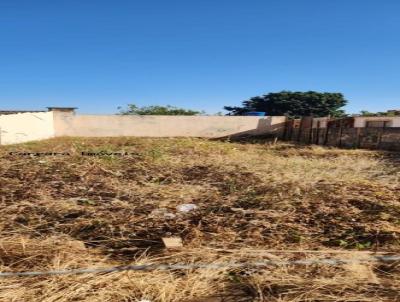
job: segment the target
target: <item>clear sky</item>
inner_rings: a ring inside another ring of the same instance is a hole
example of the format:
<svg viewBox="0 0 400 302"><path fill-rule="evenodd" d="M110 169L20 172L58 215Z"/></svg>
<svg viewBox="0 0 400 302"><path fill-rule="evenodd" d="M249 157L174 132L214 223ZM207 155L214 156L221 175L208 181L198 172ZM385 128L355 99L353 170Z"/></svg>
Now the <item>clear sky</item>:
<svg viewBox="0 0 400 302"><path fill-rule="evenodd" d="M76 106L84 113L116 113L117 107L132 103L140 105L167 104L195 109L203 109L210 113L221 111L224 105L239 105L241 101L260 94L285 90L311 90L343 93L350 102L346 109L351 113L363 109L379 111L400 107L400 0L156 0L64 0L0 0L0 109L41 109L47 106Z"/></svg>

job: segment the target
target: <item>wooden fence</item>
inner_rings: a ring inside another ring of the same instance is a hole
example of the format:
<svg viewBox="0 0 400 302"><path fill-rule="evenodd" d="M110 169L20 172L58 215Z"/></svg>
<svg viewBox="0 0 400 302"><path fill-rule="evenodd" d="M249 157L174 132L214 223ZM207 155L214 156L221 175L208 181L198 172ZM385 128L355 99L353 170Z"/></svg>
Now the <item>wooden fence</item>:
<svg viewBox="0 0 400 302"><path fill-rule="evenodd" d="M303 117L305 118L287 121L284 136L284 140L294 141L306 144L311 144L350 148L356 148L379 149L385 150L400 151L400 127L387 127L355 128L349 119L343 119L329 120L324 127L321 127L319 121L315 122L312 117Z"/></svg>

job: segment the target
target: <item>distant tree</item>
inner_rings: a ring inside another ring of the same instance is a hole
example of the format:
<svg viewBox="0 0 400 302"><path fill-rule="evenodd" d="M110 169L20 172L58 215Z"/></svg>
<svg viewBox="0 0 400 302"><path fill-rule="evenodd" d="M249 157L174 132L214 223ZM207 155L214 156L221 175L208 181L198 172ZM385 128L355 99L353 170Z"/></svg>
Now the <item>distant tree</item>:
<svg viewBox="0 0 400 302"><path fill-rule="evenodd" d="M359 114L355 114L354 116L363 116L367 117L380 116L386 116L391 117L396 116L400 116L400 110L389 110L385 112L370 112L366 110L361 110Z"/></svg>
<svg viewBox="0 0 400 302"><path fill-rule="evenodd" d="M321 117L330 115L336 117L345 115L345 112L339 108L347 104L347 101L341 93L322 93L313 91L301 92L282 91L275 93L271 93L261 96L253 97L248 100L244 101L242 107L237 107L225 106L224 109L230 112L228 115L242 115L248 112L255 111L266 112L267 115L276 116L284 115L295 118L303 116L310 116Z"/></svg>
<svg viewBox="0 0 400 302"><path fill-rule="evenodd" d="M157 106L159 105L138 107L137 105L133 104L128 104L126 109L121 109L121 107L117 107L120 111L119 114L124 115L182 115L191 116L200 114L203 112L193 110L180 108L168 105L164 106Z"/></svg>
<svg viewBox="0 0 400 302"><path fill-rule="evenodd" d="M361 110L359 114L355 114L355 116L366 116L364 117L372 116L376 116L376 113L370 112L366 110Z"/></svg>

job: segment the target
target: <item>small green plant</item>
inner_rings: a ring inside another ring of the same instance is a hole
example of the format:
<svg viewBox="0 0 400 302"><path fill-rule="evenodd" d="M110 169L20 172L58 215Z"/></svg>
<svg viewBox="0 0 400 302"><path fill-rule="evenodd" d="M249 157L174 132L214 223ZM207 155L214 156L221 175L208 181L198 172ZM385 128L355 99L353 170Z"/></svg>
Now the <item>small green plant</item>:
<svg viewBox="0 0 400 302"><path fill-rule="evenodd" d="M157 148L153 148L148 151L149 156L154 160L156 160L162 158L164 153L163 153L161 149L156 147Z"/></svg>
<svg viewBox="0 0 400 302"><path fill-rule="evenodd" d="M368 241L364 243L357 242L355 246L357 249L362 250L370 248L372 245L372 243Z"/></svg>
<svg viewBox="0 0 400 302"><path fill-rule="evenodd" d="M349 244L347 241L343 240L339 240L339 246L343 247L347 247Z"/></svg>

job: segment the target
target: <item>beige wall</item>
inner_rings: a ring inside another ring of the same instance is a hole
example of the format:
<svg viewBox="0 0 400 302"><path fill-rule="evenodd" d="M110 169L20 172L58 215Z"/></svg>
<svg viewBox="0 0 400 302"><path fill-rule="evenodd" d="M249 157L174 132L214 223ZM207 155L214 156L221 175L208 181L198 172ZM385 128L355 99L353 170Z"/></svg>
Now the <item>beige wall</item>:
<svg viewBox="0 0 400 302"><path fill-rule="evenodd" d="M329 119L328 117L321 117L319 118L313 118L313 121L312 128L325 128L327 127L327 123Z"/></svg>
<svg viewBox="0 0 400 302"><path fill-rule="evenodd" d="M355 120L354 127L358 128L359 127L365 127L367 121L385 121L390 120L391 122L391 127L400 127L400 117L355 117Z"/></svg>
<svg viewBox="0 0 400 302"><path fill-rule="evenodd" d="M2 145L18 143L30 141L50 138L55 136L53 124L53 112L33 112L31 113L21 113L5 115L0 115L0 144Z"/></svg>
<svg viewBox="0 0 400 302"><path fill-rule="evenodd" d="M242 116L150 116L106 115L75 115L71 113L54 112L54 124L56 136L74 136L93 137L116 136L160 137L221 137L241 134L245 135L280 134L284 131L284 127L285 117L264 117Z"/></svg>

